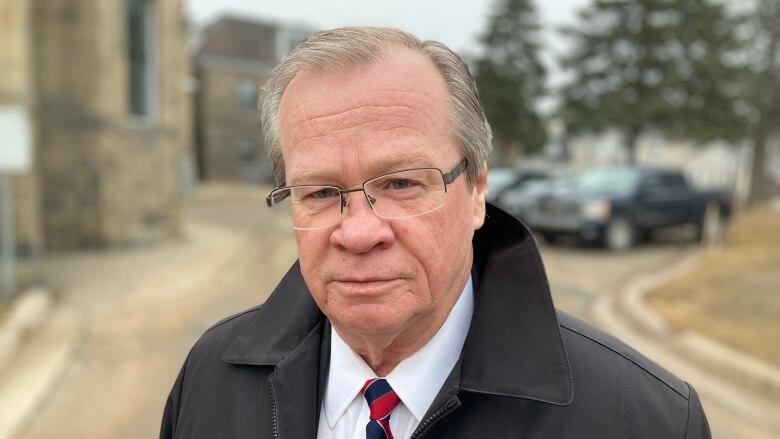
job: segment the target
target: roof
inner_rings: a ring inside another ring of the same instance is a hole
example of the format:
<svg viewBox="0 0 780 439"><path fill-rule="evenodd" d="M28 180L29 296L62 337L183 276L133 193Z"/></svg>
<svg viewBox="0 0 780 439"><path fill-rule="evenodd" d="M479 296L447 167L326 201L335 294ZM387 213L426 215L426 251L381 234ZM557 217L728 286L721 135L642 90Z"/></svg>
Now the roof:
<svg viewBox="0 0 780 439"><path fill-rule="evenodd" d="M199 56L210 55L256 61L265 62L277 60L276 51L276 35L277 29L275 25L260 22L256 22L230 17L222 17L204 29L202 37L202 44L199 51Z"/></svg>
<svg viewBox="0 0 780 439"><path fill-rule="evenodd" d="M208 58L267 64L274 65L294 47L314 33L312 29L306 26L287 23L274 22L263 19L253 19L231 16L222 16L204 28L199 37L200 42L197 57L201 59Z"/></svg>

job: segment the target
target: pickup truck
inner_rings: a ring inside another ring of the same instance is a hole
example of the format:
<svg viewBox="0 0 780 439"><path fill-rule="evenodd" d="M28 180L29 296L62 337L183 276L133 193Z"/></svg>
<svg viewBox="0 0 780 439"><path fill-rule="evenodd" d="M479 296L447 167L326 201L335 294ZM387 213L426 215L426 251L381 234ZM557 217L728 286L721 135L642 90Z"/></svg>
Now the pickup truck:
<svg viewBox="0 0 780 439"><path fill-rule="evenodd" d="M688 224L694 224L699 238L704 241L717 241L722 233L724 225L732 211L732 195L724 191L697 190L690 186L681 171L668 168L624 167L612 167L587 170L569 177L557 185L557 189L536 198L527 208L524 219L531 228L542 234L546 241L553 242L561 235L575 235L587 241L599 243L610 250L619 251L630 248L655 229Z"/></svg>

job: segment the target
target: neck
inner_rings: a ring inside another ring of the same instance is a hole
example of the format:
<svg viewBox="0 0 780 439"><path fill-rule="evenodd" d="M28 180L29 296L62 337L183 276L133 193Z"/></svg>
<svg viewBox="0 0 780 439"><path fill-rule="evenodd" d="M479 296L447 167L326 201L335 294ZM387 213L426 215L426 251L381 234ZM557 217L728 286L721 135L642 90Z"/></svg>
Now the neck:
<svg viewBox="0 0 780 439"><path fill-rule="evenodd" d="M350 348L362 357L365 362L374 372L378 377L386 377L402 361L409 357L423 347L436 333L442 325L446 317L425 329L419 328L414 331L414 336L409 339L403 333L396 336L372 334L368 336L360 334L356 334L340 330L334 323L334 328Z"/></svg>

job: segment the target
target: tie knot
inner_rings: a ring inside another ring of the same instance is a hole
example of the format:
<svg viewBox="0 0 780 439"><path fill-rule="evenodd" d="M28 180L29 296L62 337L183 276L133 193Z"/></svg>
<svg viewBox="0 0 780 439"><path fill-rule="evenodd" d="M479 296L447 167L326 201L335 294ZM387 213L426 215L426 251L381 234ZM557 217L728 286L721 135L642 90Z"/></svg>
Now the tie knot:
<svg viewBox="0 0 780 439"><path fill-rule="evenodd" d="M400 399L390 386L385 379L374 378L376 379L369 379L365 384L362 390L370 409L370 420L381 420L389 418L390 414L399 403Z"/></svg>

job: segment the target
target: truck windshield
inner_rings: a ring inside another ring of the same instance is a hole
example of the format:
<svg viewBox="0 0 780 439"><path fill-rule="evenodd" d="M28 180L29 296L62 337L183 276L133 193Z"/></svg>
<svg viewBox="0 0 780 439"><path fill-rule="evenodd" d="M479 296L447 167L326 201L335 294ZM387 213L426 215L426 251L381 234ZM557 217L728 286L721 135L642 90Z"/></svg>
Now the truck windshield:
<svg viewBox="0 0 780 439"><path fill-rule="evenodd" d="M621 196L626 196L635 191L639 181L639 176L638 172L628 169L597 169L593 170L585 171L576 176L573 181L573 185L577 190L602 194Z"/></svg>

